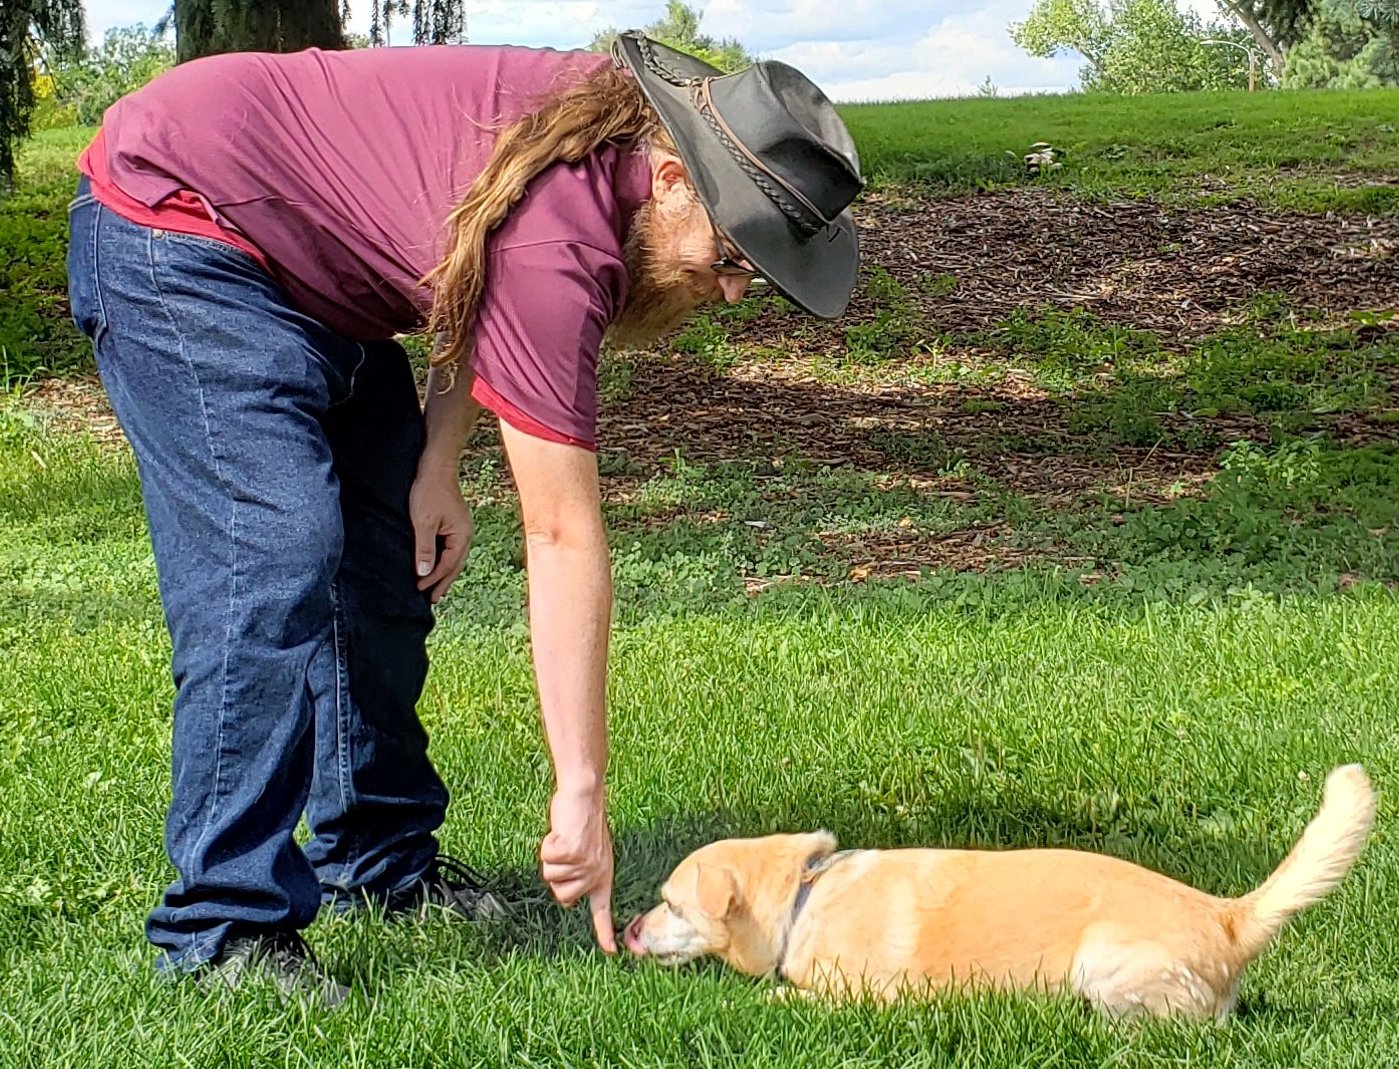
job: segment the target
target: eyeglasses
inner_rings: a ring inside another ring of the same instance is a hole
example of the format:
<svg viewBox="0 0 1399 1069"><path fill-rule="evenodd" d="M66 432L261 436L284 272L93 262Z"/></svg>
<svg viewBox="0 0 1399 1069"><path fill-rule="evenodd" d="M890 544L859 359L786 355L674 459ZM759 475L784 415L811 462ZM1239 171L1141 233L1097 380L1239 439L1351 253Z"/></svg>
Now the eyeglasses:
<svg viewBox="0 0 1399 1069"><path fill-rule="evenodd" d="M719 276L739 276L757 280L758 272L750 266L746 266L737 259L727 238L715 224L713 228L717 251L722 255L710 265L711 272Z"/></svg>

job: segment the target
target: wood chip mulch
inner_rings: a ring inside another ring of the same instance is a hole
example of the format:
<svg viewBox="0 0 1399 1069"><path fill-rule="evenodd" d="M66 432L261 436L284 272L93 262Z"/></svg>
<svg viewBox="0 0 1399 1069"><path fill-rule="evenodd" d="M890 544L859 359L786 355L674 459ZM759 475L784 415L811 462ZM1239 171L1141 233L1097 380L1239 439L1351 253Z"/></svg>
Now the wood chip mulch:
<svg viewBox="0 0 1399 1069"><path fill-rule="evenodd" d="M728 339L743 352L762 354L721 373L693 358L668 350L631 355L630 379L620 399L603 404L599 432L602 451L614 461L603 483L610 499L622 502L678 452L690 463L737 461L778 470L794 461L883 474L932 492L973 499L978 489L956 473L959 459L1006 488L1057 508L1103 492L1141 503L1199 491L1217 471L1218 445L1243 438L1266 440L1267 429L1256 420L1234 417L1195 420L1202 441L1215 443L1196 452L1148 445L1110 448L1070 428L1071 406L1037 388L1030 375L1012 370L979 381L943 381L899 367L835 385L819 366L842 353L847 328L877 319L882 305L862 287L845 319L832 324L778 311L734 326ZM1092 202L1050 189L1028 187L951 198L868 197L858 214L867 282L879 267L899 286L906 312L928 338L951 338L952 345L910 357L910 363L954 362L973 369L988 356L969 340L1020 310L1083 308L1103 322L1155 332L1169 348L1238 324L1247 305L1265 293L1285 294L1288 304L1342 320L1357 312L1394 313L1399 307L1399 217L1290 213L1246 203L1174 208L1150 201ZM860 562L852 578L899 573L941 560L969 568L1016 565L1016 550L1000 544L995 531L973 529L940 538L941 552L919 539L867 535L841 551ZM43 381L31 392L31 403L62 423L84 426L101 441L122 441L96 378ZM1332 437L1357 444L1399 439L1393 419L1350 414L1322 418ZM1399 367L1382 371L1399 396ZM1364 329L1394 331L1398 320ZM1173 430L1191 418L1168 415Z"/></svg>

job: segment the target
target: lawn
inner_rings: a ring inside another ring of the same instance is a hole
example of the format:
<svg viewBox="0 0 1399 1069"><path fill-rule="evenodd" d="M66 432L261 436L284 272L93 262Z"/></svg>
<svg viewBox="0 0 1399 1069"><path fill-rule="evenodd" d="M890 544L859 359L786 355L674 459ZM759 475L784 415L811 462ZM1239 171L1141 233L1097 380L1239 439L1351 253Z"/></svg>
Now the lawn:
<svg viewBox="0 0 1399 1069"><path fill-rule="evenodd" d="M842 110L860 148L866 172L878 182L922 181L941 188L1019 180L1023 173L1021 158L1035 142L1046 142L1063 153L1063 165L1052 180L1097 195L1210 195L1231 198L1249 196L1295 208L1347 207L1356 210L1393 208L1399 191L1392 177L1399 168L1399 88L1378 91L1157 94L1122 98L1080 94L849 106Z"/></svg>
<svg viewBox="0 0 1399 1069"><path fill-rule="evenodd" d="M1222 895L1250 890L1279 862L1312 812L1330 766L1361 760L1382 790L1378 828L1353 877L1293 925L1245 977L1240 1017L1227 1027L1107 1025L1065 999L950 996L930 1006L772 1004L767 985L701 964L676 971L604 958L591 947L586 917L550 911L507 929L325 917L307 934L327 964L358 991L346 1009L326 1015L250 992L216 999L153 979L140 922L170 874L159 842L169 762L169 656L133 470L63 314L61 215L81 131L48 132L25 154L25 186L0 211L0 344L7 360L0 424L0 1066L569 1066L1362 1067L1399 1061L1398 851L1390 828L1399 700L1399 348L1389 241L1399 228L1379 180L1397 172L1391 93L1199 96L1108 102L1078 97L850 109L851 124L879 186L861 211L868 267L848 320L818 326L763 296L700 318L666 351L611 358L605 365L602 466L618 594L611 680L618 919L652 903L659 880L687 850L720 835L829 827L845 846L1076 846L1128 857ZM454 801L443 845L509 888L538 891L533 861L548 792L523 616L518 524L494 434L481 432L462 469L478 528L470 566L441 610L422 713ZM1070 152L1051 182L1027 184L997 156L1044 138Z"/></svg>
<svg viewBox="0 0 1399 1069"><path fill-rule="evenodd" d="M17 1066L282 1065L1179 1065L1374 1066L1394 1057L1399 955L1381 933L1399 923L1393 888L1399 861L1385 817L1354 878L1294 926L1247 977L1242 1017L1226 1030L1177 1025L1111 1028L1066 1001L952 998L932 1008L770 1006L762 984L700 966L676 972L600 958L581 918L556 916L512 930L479 933L445 921L385 926L368 919L321 921L310 934L326 961L361 990L356 1002L329 1018L247 994L216 1000L150 979L139 923L167 873L159 838L168 754L166 649L131 465L123 453L59 432L9 407L0 427L0 766L0 1064ZM612 813L618 840L620 913L647 906L663 873L688 849L714 836L827 826L848 845L1073 845L1131 857L1220 894L1254 886L1283 855L1316 805L1323 773L1338 761L1363 760L1383 787L1394 774L1399 598L1378 584L1330 595L1233 589L1199 600L1105 594L1047 574L773 591L753 600L726 588L722 563L619 524L633 546L619 554L619 584L631 609L616 638L611 682L615 749ZM457 797L444 843L511 886L528 885L546 791L508 517L486 506L477 555L442 614L424 711L440 766Z"/></svg>

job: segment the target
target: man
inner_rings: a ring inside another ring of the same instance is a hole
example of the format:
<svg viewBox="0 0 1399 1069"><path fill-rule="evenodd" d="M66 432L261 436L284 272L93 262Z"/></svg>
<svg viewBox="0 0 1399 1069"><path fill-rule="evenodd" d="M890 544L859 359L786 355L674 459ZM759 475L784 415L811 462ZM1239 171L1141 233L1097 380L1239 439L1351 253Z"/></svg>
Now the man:
<svg viewBox="0 0 1399 1069"><path fill-rule="evenodd" d="M739 299L756 273L804 309L831 318L844 310L855 281L858 248L848 206L861 188L857 151L827 98L795 69L766 62L732 76L629 32L612 56L473 46L214 56L178 67L114 105L79 165L84 175L71 211L70 290L75 320L93 340L101 377L136 455L174 657L173 787L165 844L178 875L146 924L163 969L230 976L253 964L289 982L320 977L300 935L321 906L375 902L390 913L432 902L472 917L498 913L499 905L461 865L436 854L447 798L414 710L425 679L432 608L462 570L472 525L458 485L458 457L480 411L495 413L522 505L531 593L531 640L544 728L555 774L541 873L563 906L589 899L599 945L612 953L612 851L605 806L605 674L612 593L595 458L596 361L605 336L632 343L662 335L702 301ZM397 334L426 329L439 336L423 407ZM292 832L304 812L312 839L298 847Z"/></svg>

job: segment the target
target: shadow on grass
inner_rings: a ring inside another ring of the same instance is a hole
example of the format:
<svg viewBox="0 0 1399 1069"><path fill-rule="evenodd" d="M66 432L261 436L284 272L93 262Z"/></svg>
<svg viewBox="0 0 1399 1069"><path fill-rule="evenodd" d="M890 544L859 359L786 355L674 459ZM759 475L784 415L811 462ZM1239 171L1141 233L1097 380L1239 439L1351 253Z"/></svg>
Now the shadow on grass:
<svg viewBox="0 0 1399 1069"><path fill-rule="evenodd" d="M840 820L831 820L819 804L797 802L788 808L788 831L828 828L837 834L842 848L963 847L984 843L984 836L963 834L970 819L982 826L1017 829L999 844L1003 848L1068 846L1120 856L1173 876L1205 891L1239 893L1262 882L1282 858L1275 844L1253 837L1221 842L1217 836L1182 829L1180 823L1145 822L1127 839L1104 845L1103 836L1086 831L1083 820L1063 811L977 808L971 799L949 800L939 820L951 830L940 842L913 842L889 828L858 824L865 834L843 834ZM618 933L631 917L657 903L657 888L685 854L718 838L767 834L774 825L770 815L760 813L715 812L663 818L645 826L620 829L615 840L618 874L614 901ZM511 924L474 930L462 951L474 962L490 968L523 959L551 961L584 960L597 954L586 906L566 912L547 900L547 891L534 871L502 870L489 873L490 884L508 895L530 900ZM1237 1015L1250 1021L1288 1025L1322 1014L1356 1016L1397 1009L1357 1004L1296 1004L1275 1002L1265 990L1253 990L1238 1005ZM387 983L383 950L377 944L344 962L357 983ZM714 958L682 965L682 971L696 977L740 979ZM657 967L622 953L606 967L629 971ZM1245 887L1225 887L1228 871L1245 873ZM410 967L421 959L406 954L399 965ZM770 981L755 979L751 982L766 987Z"/></svg>
<svg viewBox="0 0 1399 1069"><path fill-rule="evenodd" d="M948 829L942 837L915 839L889 823L863 818L844 823L823 804L798 801L785 806L780 822L771 813L719 811L659 819L644 826L617 829L614 842L617 876L614 897L614 919L619 930L633 915L656 905L658 888L686 854L719 838L769 835L776 824L784 831L831 830L843 848L895 849L908 847L983 848L993 838L1000 849L1039 847L1074 848L1120 856L1210 892L1238 891L1231 874L1242 872L1248 887L1261 883L1282 858L1275 845L1259 837L1226 841L1204 829L1193 831L1178 821L1147 820L1124 836L1092 829L1084 817L1043 808L1009 810L981 805L970 798L949 800L940 812L932 814L930 824ZM499 869L485 874L490 885L521 906L517 922L480 929L479 952L486 960L524 953L544 957L573 956L593 946L590 921L585 907L566 912L551 901L535 869Z"/></svg>

